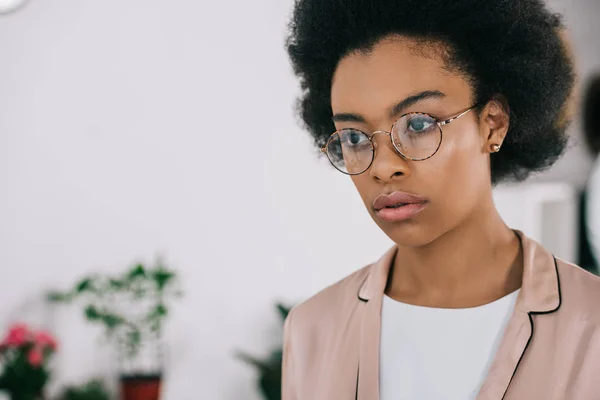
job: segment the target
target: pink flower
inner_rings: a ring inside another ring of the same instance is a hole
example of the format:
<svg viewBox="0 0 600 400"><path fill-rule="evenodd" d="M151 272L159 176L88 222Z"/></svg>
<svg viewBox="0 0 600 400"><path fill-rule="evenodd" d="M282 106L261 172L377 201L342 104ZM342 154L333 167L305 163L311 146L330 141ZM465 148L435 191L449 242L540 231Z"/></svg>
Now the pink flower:
<svg viewBox="0 0 600 400"><path fill-rule="evenodd" d="M5 338L2 342L2 346L11 347L17 347L21 346L30 340L30 332L28 327L24 324L15 324L9 331Z"/></svg>
<svg viewBox="0 0 600 400"><path fill-rule="evenodd" d="M36 345L42 348L49 348L54 351L55 351L57 347L57 343L53 336L49 333L45 331L40 331L36 333L35 337L35 341Z"/></svg>
<svg viewBox="0 0 600 400"><path fill-rule="evenodd" d="M36 368L41 366L43 361L43 356L42 351L38 346L34 346L28 353L28 361L30 365Z"/></svg>

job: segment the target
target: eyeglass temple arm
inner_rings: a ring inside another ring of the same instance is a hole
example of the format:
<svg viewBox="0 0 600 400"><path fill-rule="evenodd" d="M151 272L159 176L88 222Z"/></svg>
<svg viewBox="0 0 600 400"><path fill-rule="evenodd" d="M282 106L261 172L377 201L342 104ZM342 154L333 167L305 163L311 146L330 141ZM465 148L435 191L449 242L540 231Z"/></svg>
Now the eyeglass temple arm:
<svg viewBox="0 0 600 400"><path fill-rule="evenodd" d="M458 115L447 120L443 121L438 124L441 126L446 125L455 120L463 116L475 108L476 107L471 107Z"/></svg>

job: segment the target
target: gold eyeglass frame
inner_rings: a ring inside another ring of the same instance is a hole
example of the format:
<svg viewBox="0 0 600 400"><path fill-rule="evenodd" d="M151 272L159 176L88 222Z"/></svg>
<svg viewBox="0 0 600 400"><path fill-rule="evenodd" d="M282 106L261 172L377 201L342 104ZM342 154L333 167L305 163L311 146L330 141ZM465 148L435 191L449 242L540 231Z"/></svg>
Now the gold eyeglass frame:
<svg viewBox="0 0 600 400"><path fill-rule="evenodd" d="M358 129L350 128L344 128L333 133L327 141L325 145L321 147L320 152L326 154L329 161L334 167L337 170L347 175L359 175L367 171L371 166L375 158L375 147L373 141L374 135L381 133L385 134L390 137L393 147L400 156L411 161L424 161L434 156L439 150L443 141L443 131L442 126L446 125L462 117L477 107L477 105L475 105L446 120L440 121L436 118L428 113L416 112L405 113L398 118L392 125L390 131L385 131L381 130L375 131L370 135ZM394 130L395 126L401 119L411 115L423 115L432 118L436 123L440 132L440 139L437 147L433 153L427 157L423 158L414 158L406 156L398 147L391 136L391 132ZM359 131L365 135L370 141L372 149L372 158L368 166L362 171L358 173L350 173L342 171L337 167L335 165L329 156L327 149L330 143L342 132L347 131L348 130Z"/></svg>

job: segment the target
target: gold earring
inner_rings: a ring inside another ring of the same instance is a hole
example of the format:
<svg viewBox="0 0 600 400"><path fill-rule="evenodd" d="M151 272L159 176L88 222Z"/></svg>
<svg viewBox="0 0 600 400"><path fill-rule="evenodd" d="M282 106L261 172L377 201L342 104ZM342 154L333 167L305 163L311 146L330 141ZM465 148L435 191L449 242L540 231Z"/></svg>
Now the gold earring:
<svg viewBox="0 0 600 400"><path fill-rule="evenodd" d="M499 144L495 144L493 145L492 146L492 151L495 153L499 152L501 147Z"/></svg>

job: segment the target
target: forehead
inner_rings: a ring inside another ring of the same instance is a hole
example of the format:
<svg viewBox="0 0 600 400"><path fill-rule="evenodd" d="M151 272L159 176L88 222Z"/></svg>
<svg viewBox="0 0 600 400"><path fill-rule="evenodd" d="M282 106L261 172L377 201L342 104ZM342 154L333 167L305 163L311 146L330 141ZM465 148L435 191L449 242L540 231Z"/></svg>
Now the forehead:
<svg viewBox="0 0 600 400"><path fill-rule="evenodd" d="M354 52L343 58L338 65L333 78L331 90L331 105L334 113L343 112L351 112L367 116L380 114L405 98L420 92L430 90L437 90L445 94L445 101L461 101L460 97L466 97L465 102L470 100L470 87L461 75L448 69L443 59L445 50L441 45L423 44L411 39L394 38L380 41L368 52Z"/></svg>

